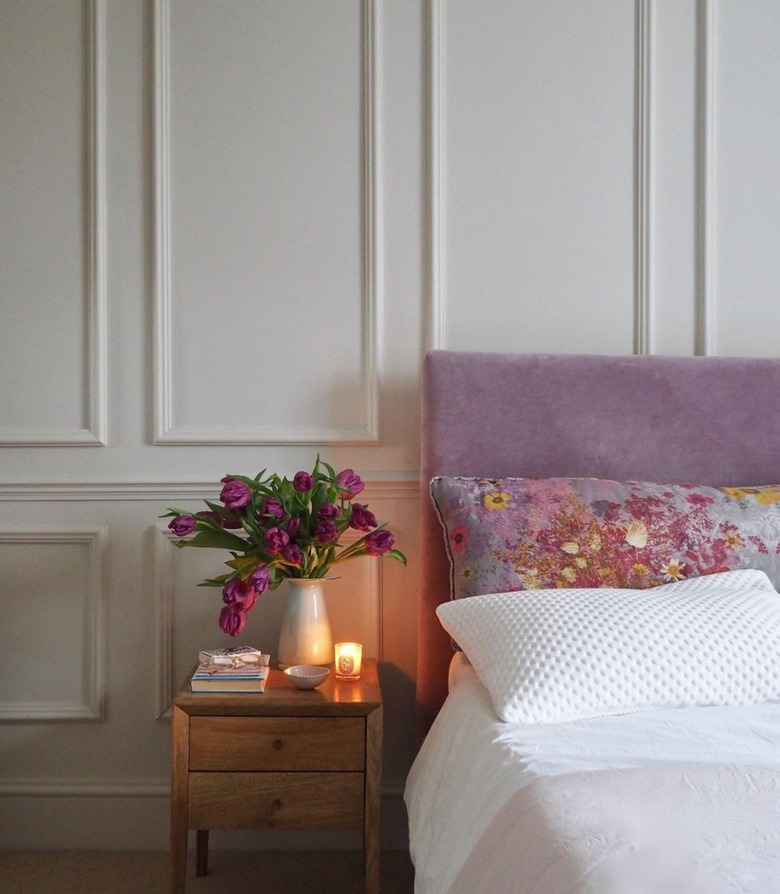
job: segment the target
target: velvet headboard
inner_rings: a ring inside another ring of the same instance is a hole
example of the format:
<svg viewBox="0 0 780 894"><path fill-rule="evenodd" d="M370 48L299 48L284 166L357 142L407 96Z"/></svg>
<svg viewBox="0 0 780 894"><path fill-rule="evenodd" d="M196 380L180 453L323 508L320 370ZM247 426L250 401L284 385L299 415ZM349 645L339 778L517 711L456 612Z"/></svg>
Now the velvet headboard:
<svg viewBox="0 0 780 894"><path fill-rule="evenodd" d="M422 400L421 507L421 554L424 558L419 604L417 693L422 729L427 729L446 696L451 643L435 615L436 606L449 598L449 569L442 530L429 497L428 486L433 476L526 477L587 477L712 485L754 485L780 482L780 359L642 356L528 355L433 351L425 359Z"/></svg>

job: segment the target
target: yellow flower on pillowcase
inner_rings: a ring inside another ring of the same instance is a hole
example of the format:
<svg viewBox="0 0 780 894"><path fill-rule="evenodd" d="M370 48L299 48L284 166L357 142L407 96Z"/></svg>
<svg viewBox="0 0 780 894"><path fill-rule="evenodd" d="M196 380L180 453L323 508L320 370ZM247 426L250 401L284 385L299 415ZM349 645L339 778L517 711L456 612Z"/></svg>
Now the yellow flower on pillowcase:
<svg viewBox="0 0 780 894"><path fill-rule="evenodd" d="M589 549L595 552L602 548L602 539L600 533L597 531L593 531L589 538L588 543Z"/></svg>
<svg viewBox="0 0 780 894"><path fill-rule="evenodd" d="M732 531L725 534L723 538L724 541L727 546L732 549L738 549L742 545L743 541L741 536L736 532Z"/></svg>
<svg viewBox="0 0 780 894"><path fill-rule="evenodd" d="M579 545L575 542L569 541L561 545L561 550L571 555L576 555L579 551Z"/></svg>
<svg viewBox="0 0 780 894"><path fill-rule="evenodd" d="M649 572L648 566L642 563L636 563L632 565L632 569L635 573L641 577L647 576Z"/></svg>
<svg viewBox="0 0 780 894"><path fill-rule="evenodd" d="M542 585L539 576L539 572L538 568L529 568L523 578L523 584L526 589L532 589L541 588Z"/></svg>
<svg viewBox="0 0 780 894"><path fill-rule="evenodd" d="M756 500L759 504L765 505L769 505L780 501L780 486L773 486L764 488L757 489Z"/></svg>
<svg viewBox="0 0 780 894"><path fill-rule="evenodd" d="M567 582L571 583L575 581L576 577L576 573L574 569L570 567L564 567L561 571L561 575Z"/></svg>
<svg viewBox="0 0 780 894"><path fill-rule="evenodd" d="M685 579L685 566L679 559L672 559L669 563L664 571L664 579L669 582Z"/></svg>
<svg viewBox="0 0 780 894"><path fill-rule="evenodd" d="M780 485L769 485L757 487L725 487L719 488L724 494L737 500L744 499L750 496L754 496L757 503L761 505L770 505L776 502L780 502Z"/></svg>
<svg viewBox="0 0 780 894"><path fill-rule="evenodd" d="M648 537L648 532L645 524L641 521L635 519L629 523L626 533L626 541L631 545L637 548L642 548L646 546Z"/></svg>
<svg viewBox="0 0 780 894"><path fill-rule="evenodd" d="M485 508L492 510L502 510L508 507L511 501L511 495L504 491L494 491L494 492L486 494L483 500Z"/></svg>

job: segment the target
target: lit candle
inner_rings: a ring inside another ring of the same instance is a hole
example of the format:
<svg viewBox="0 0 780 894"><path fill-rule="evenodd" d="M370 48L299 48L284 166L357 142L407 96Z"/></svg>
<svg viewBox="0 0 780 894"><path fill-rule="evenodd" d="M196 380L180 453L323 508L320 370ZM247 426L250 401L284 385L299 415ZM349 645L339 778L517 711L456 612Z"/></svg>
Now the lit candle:
<svg viewBox="0 0 780 894"><path fill-rule="evenodd" d="M362 658L362 644L353 642L343 642L335 644L335 672L337 678L345 680L355 680L359 678L361 670Z"/></svg>

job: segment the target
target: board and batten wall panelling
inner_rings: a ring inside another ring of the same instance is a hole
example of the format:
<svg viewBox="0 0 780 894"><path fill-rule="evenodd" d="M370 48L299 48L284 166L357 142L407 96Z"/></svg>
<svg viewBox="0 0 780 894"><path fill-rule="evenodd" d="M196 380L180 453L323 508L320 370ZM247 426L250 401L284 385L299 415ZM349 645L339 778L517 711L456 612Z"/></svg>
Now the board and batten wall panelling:
<svg viewBox="0 0 780 894"><path fill-rule="evenodd" d="M445 348L518 351L631 352L635 343L634 294L635 208L634 204L637 13L644 6L619 0L577 3L554 0L491 3L489 16L483 3L470 0L431 3L432 229L432 315L430 344Z"/></svg>
<svg viewBox="0 0 780 894"><path fill-rule="evenodd" d="M729 355L779 356L780 341L780 182L780 4L767 0L708 0L708 111L711 119L708 123L709 152L707 160L709 235L709 296L713 353Z"/></svg>
<svg viewBox="0 0 780 894"><path fill-rule="evenodd" d="M104 189L104 8L101 0L0 0L0 121L7 122L3 129L0 174L0 207L14 212L0 215L0 295L3 380L0 403L0 446L99 446L106 441L105 228Z"/></svg>
<svg viewBox="0 0 780 894"><path fill-rule="evenodd" d="M376 346L380 287L376 77L377 19L374 0L335 3L237 0L226 5L203 0L157 0L155 5L156 373L156 444L220 444L371 443L378 439Z"/></svg>

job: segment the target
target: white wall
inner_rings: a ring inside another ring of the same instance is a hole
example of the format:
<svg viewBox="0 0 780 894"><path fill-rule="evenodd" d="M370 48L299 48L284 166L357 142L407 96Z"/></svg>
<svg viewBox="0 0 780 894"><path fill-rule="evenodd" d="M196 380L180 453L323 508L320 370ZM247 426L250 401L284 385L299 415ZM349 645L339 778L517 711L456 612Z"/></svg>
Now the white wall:
<svg viewBox="0 0 780 894"><path fill-rule="evenodd" d="M220 555L172 549L160 513L216 497L223 474L307 468L319 452L337 467L352 466L368 480L367 502L395 531L411 565L353 563L328 602L336 637L361 639L381 662L386 702L385 833L389 844L403 842L402 786L415 747L414 700L419 371L425 348L521 351L772 355L777 352L780 209L780 7L771 0L157 0L0 0L0 357L0 846L166 847L170 694L202 646L220 644L215 593L195 586L222 564ZM285 595L280 589L253 610L243 641L274 651Z"/></svg>

